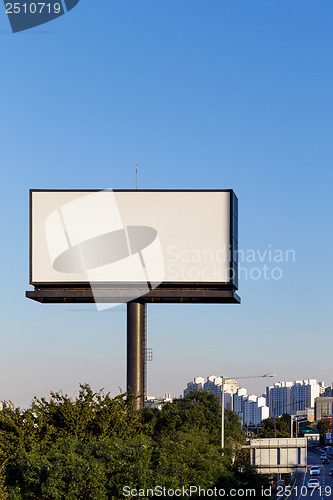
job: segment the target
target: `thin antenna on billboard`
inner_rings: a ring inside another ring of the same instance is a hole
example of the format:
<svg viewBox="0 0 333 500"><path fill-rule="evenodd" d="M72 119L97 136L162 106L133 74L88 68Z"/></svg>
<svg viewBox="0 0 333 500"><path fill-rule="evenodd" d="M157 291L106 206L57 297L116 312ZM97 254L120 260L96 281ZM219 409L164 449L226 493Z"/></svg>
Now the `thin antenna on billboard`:
<svg viewBox="0 0 333 500"><path fill-rule="evenodd" d="M137 162L136 165L136 191L138 188L138 173Z"/></svg>

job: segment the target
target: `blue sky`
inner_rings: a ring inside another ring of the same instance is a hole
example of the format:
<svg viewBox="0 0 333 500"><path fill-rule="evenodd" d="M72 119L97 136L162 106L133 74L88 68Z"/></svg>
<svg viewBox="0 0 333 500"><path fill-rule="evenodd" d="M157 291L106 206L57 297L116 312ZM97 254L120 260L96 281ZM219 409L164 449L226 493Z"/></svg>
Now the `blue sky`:
<svg viewBox="0 0 333 500"><path fill-rule="evenodd" d="M3 5L0 10L1 114L0 127L2 238L1 334L0 399L11 399L18 405L27 406L34 395L45 396L48 388L73 394L81 381L117 394L119 387L125 389L126 306L100 313L87 306L41 305L24 299L28 285L28 188L135 188L135 162L139 164L139 188L233 188L239 199L239 238L241 250L294 249L296 261L282 264L282 279L241 279L239 290L243 305L149 305L149 344L154 350L154 360L149 365L149 394L179 396L188 381L198 375L248 375L275 371L281 381L314 377L330 385L333 379L328 351L331 346L332 158L333 109L332 94L333 6L331 0L208 0L144 0L138 1L83 0L67 15L35 29L12 35ZM250 391L264 392L265 380L254 380L244 384ZM243 263L249 270L263 263Z"/></svg>

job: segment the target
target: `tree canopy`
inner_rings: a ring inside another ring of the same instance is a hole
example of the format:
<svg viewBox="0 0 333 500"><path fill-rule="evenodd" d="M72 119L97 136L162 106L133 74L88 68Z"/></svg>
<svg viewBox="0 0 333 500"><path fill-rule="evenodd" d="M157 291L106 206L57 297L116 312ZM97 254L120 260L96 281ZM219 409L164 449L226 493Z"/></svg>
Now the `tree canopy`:
<svg viewBox="0 0 333 500"><path fill-rule="evenodd" d="M236 414L227 409L225 413L225 450L220 449L221 411L217 397L205 391L195 391L164 405L160 411L148 408L136 412L133 407L133 398L126 394L121 394L113 398L101 391L94 393L88 385L81 385L78 397L74 400L61 393L51 393L50 401L35 398L29 410L9 409L0 413L0 500L42 500L65 499L119 500L124 497L123 487L147 489L155 487L180 488L195 485L202 488L222 487L226 489L248 486L255 488L259 497L262 486L267 486L267 479L260 475L242 459L241 449L244 439L243 429Z"/></svg>
<svg viewBox="0 0 333 500"><path fill-rule="evenodd" d="M283 415L274 419L273 417L264 420L261 426L260 432L258 434L258 438L275 438L275 428L276 430L276 438L286 438L290 437L291 433L291 418L289 414L283 414Z"/></svg>
<svg viewBox="0 0 333 500"><path fill-rule="evenodd" d="M326 443L325 442L326 433L330 431L331 425L330 421L326 418L323 419L317 422L317 429L320 435L320 443L322 444Z"/></svg>

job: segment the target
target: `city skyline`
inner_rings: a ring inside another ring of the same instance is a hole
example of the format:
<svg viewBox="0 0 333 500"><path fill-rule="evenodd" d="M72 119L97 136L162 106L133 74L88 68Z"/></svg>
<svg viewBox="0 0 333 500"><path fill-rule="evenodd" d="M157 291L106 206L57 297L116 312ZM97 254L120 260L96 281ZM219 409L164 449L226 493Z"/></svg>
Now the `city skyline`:
<svg viewBox="0 0 333 500"><path fill-rule="evenodd" d="M319 6L305 0L270 2L255 0L241 4L216 0L208 4L185 1L180 3L147 1L143 4L106 2L94 10L89 2L80 2L72 11L46 25L13 35L6 14L0 13L1 40L6 48L1 54L3 95L1 129L3 244L0 251L2 266L0 400L11 400L18 406L27 407L34 396L46 397L48 389L73 394L81 383L89 383L96 391L103 387L113 395L126 388L126 309L124 305L99 313L93 305L40 305L24 298L29 287L29 189L135 189L135 167L138 163L138 187L144 189L234 189L239 201L239 247L244 257L239 282L240 305L148 305L148 346L153 348L153 360L148 366L148 393L181 395L184 382L203 372L237 376L274 372L281 381L314 378L331 382L333 376L322 350L331 340L331 268L328 257L333 240L330 228L332 204L329 188L332 182L332 98L333 71L331 65L333 5L326 0ZM265 379L245 382L249 392L264 393Z"/></svg>

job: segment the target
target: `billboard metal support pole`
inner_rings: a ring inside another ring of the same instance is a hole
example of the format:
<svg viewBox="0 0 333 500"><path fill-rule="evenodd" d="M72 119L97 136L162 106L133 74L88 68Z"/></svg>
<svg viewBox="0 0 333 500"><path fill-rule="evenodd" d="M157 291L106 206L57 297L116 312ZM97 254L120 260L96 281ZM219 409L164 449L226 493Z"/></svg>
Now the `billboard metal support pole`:
<svg viewBox="0 0 333 500"><path fill-rule="evenodd" d="M146 304L139 301L132 301L127 304L127 391L135 396L140 396L134 403L134 408L137 409L143 407L144 399L144 378L145 346L145 324Z"/></svg>

